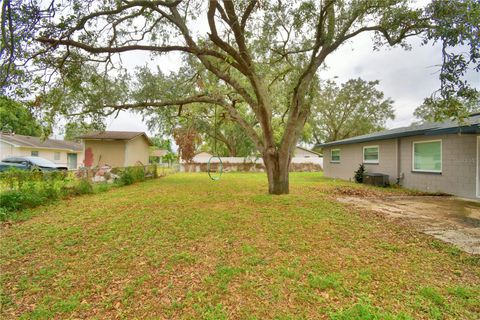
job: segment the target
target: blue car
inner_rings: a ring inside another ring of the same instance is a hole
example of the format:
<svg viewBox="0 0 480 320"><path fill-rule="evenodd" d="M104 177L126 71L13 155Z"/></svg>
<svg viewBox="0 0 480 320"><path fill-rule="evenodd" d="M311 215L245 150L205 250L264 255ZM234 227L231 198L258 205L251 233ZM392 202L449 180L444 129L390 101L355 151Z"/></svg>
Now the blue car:
<svg viewBox="0 0 480 320"><path fill-rule="evenodd" d="M0 163L0 171L4 171L10 168L24 169L27 170L50 171L65 171L69 169L65 166L58 165L51 161L40 157L30 156L25 156L23 157L11 157L3 159Z"/></svg>

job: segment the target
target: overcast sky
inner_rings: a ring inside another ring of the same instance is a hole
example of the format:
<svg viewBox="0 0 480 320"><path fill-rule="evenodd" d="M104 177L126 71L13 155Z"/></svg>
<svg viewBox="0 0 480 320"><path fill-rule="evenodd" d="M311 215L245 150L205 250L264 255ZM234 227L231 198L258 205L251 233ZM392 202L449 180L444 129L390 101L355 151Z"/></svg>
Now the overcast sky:
<svg viewBox="0 0 480 320"><path fill-rule="evenodd" d="M365 80L380 80L379 89L385 93L385 97L394 99L395 119L387 122L387 127L391 128L410 125L415 120L413 115L414 109L422 103L423 99L439 88L438 72L441 61L441 50L439 46L430 44L422 46L419 39L413 38L409 40L413 50L407 51L405 49L384 47L374 52L370 34L364 34L357 37L351 42L344 45L326 59L327 69L319 72L322 79L334 79L341 84L350 79L360 77ZM110 118L107 122L107 130L144 131L152 135L156 132L150 132L140 116L124 112L114 119ZM148 64L155 68L158 64L164 72L175 70L178 63L178 56L165 56L158 60L151 60L135 53L131 53L122 59L131 67ZM478 74L472 74L470 78L474 85L480 88L480 78Z"/></svg>

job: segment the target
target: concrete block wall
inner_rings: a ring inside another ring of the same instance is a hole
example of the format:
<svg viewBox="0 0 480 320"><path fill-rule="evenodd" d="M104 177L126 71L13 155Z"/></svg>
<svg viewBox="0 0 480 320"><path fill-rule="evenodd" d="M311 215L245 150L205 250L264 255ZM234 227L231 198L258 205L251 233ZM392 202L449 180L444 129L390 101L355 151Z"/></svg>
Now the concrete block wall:
<svg viewBox="0 0 480 320"><path fill-rule="evenodd" d="M325 176L340 179L353 181L354 173L363 161L363 147L368 146L379 146L379 164L372 164L364 163L367 173L381 173L389 175L390 184L396 183L397 173L396 139L392 139L388 140L383 140L364 143L352 144L325 148L323 153L324 157L324 168ZM340 163L335 163L331 162L331 149L340 149Z"/></svg>
<svg viewBox="0 0 480 320"><path fill-rule="evenodd" d="M476 197L477 163L477 135L466 135L448 134L450 135L432 136L420 136L401 138L401 156L400 171L403 175L401 183L404 187L414 189L431 192L442 192L459 196L472 198ZM416 172L412 170L413 141L427 141L429 140L442 140L442 173L432 173Z"/></svg>
<svg viewBox="0 0 480 320"><path fill-rule="evenodd" d="M379 164L364 164L369 173L383 173L389 175L390 183L395 183L399 172L401 177L400 184L407 188L430 192L441 192L469 198L476 198L476 192L478 175L477 170L477 135L465 135L451 134L447 135L425 136L426 135L392 139L324 148L324 173L326 177L338 178L353 181L354 172L363 161L363 146L379 145ZM412 165L413 141L427 141L429 140L442 140L442 173L413 172ZM331 163L331 149L341 149L341 163Z"/></svg>

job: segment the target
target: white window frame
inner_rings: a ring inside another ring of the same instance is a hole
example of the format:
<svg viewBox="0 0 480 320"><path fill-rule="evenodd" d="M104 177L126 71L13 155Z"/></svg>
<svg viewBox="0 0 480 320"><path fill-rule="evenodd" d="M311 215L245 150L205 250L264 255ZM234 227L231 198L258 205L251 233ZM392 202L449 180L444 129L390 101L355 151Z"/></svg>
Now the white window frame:
<svg viewBox="0 0 480 320"><path fill-rule="evenodd" d="M412 146L412 172L436 173L442 173L443 169L443 148L442 139L439 139L435 140L425 140L413 141ZM440 142L440 170L427 170L415 169L415 145L418 144L426 143L430 143L433 142Z"/></svg>
<svg viewBox="0 0 480 320"><path fill-rule="evenodd" d="M336 149L331 149L330 160L331 163L340 163L341 159L341 149L339 148L334 148ZM333 156L333 151L339 151L339 155L340 159L338 160L333 160L332 154Z"/></svg>
<svg viewBox="0 0 480 320"><path fill-rule="evenodd" d="M379 164L380 156L380 150L379 145L371 145L369 146L364 146L363 149L362 155L363 159L363 163L368 164ZM365 149L367 149L368 148L377 148L377 160L365 160Z"/></svg>
<svg viewBox="0 0 480 320"><path fill-rule="evenodd" d="M61 153L59 152L54 152L54 160L57 161L61 160ZM57 157L58 154L58 159Z"/></svg>
<svg viewBox="0 0 480 320"><path fill-rule="evenodd" d="M38 157L39 155L39 151L37 150L31 150L30 154L31 156L35 156ZM33 154L36 153L36 155Z"/></svg>

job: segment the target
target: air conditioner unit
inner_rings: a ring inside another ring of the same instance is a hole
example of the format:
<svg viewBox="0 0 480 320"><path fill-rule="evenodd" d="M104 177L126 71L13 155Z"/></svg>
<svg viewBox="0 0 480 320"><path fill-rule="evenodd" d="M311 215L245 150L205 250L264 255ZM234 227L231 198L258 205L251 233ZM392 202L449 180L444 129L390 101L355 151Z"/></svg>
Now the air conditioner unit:
<svg viewBox="0 0 480 320"><path fill-rule="evenodd" d="M365 173L363 179L363 183L371 185L385 187L389 185L389 176L385 174L377 173Z"/></svg>

